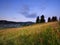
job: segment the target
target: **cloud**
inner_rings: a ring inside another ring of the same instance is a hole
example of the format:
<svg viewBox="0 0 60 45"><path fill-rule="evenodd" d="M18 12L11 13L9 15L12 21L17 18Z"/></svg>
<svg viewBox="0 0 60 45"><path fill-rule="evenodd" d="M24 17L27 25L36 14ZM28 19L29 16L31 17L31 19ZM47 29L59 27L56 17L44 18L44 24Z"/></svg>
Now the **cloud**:
<svg viewBox="0 0 60 45"><path fill-rule="evenodd" d="M33 11L31 10L30 9L27 5L24 5L21 10L20 13L21 14L27 18L34 18L38 15L34 12L32 13L29 11Z"/></svg>
<svg viewBox="0 0 60 45"><path fill-rule="evenodd" d="M36 13L32 13L25 16L28 18L34 18L38 15Z"/></svg>

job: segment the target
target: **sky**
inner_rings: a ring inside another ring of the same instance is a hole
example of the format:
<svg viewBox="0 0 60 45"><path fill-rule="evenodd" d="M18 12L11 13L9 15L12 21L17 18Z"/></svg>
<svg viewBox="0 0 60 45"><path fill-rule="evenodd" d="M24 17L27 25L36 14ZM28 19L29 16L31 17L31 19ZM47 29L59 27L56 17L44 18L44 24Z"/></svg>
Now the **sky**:
<svg viewBox="0 0 60 45"><path fill-rule="evenodd" d="M36 17L39 16L44 15L46 20L47 20L48 16L49 17L55 16L60 17L60 0L0 0L0 20L6 20L10 21L23 22L30 21L35 22L36 21Z"/></svg>

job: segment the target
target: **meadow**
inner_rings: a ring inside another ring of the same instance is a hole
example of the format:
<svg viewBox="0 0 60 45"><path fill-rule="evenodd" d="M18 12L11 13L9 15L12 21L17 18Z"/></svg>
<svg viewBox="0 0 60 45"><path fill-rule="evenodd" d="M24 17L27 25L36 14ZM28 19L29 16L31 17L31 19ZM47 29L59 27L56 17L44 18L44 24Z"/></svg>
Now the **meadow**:
<svg viewBox="0 0 60 45"><path fill-rule="evenodd" d="M0 29L0 45L60 45L60 24L57 22L50 22L48 23L36 24L24 27L20 28L12 28Z"/></svg>

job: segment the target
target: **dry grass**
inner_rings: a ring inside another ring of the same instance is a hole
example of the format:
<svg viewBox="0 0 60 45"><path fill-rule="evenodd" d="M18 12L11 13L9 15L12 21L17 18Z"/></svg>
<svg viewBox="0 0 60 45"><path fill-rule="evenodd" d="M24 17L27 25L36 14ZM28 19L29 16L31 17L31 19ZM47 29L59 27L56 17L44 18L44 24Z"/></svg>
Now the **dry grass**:
<svg viewBox="0 0 60 45"><path fill-rule="evenodd" d="M48 44L53 45L51 44L56 45L55 40L55 39L59 41L60 41L60 34L59 29L60 31L60 27L58 23L59 22L51 22L49 23L41 24L37 24L33 25L20 28L13 28L1 29L0 32L0 45L48 45ZM59 45L60 43L58 42L57 44ZM51 41L50 38L49 37L51 37ZM55 36L55 37L54 38L54 36ZM46 40L45 41L45 39L46 39ZM52 39L53 39L53 40L52 41ZM45 43L46 43L47 44L45 44Z"/></svg>

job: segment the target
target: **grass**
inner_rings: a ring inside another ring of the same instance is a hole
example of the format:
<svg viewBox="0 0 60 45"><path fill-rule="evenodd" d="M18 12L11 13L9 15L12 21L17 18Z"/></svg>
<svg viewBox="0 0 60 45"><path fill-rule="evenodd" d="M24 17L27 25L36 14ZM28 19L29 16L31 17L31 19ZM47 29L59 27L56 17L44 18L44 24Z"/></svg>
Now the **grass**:
<svg viewBox="0 0 60 45"><path fill-rule="evenodd" d="M12 28L4 29L0 30L0 45L60 45L60 24L59 26L58 22L52 22L48 23L42 24L37 24L29 26L28 26L21 28Z"/></svg>

